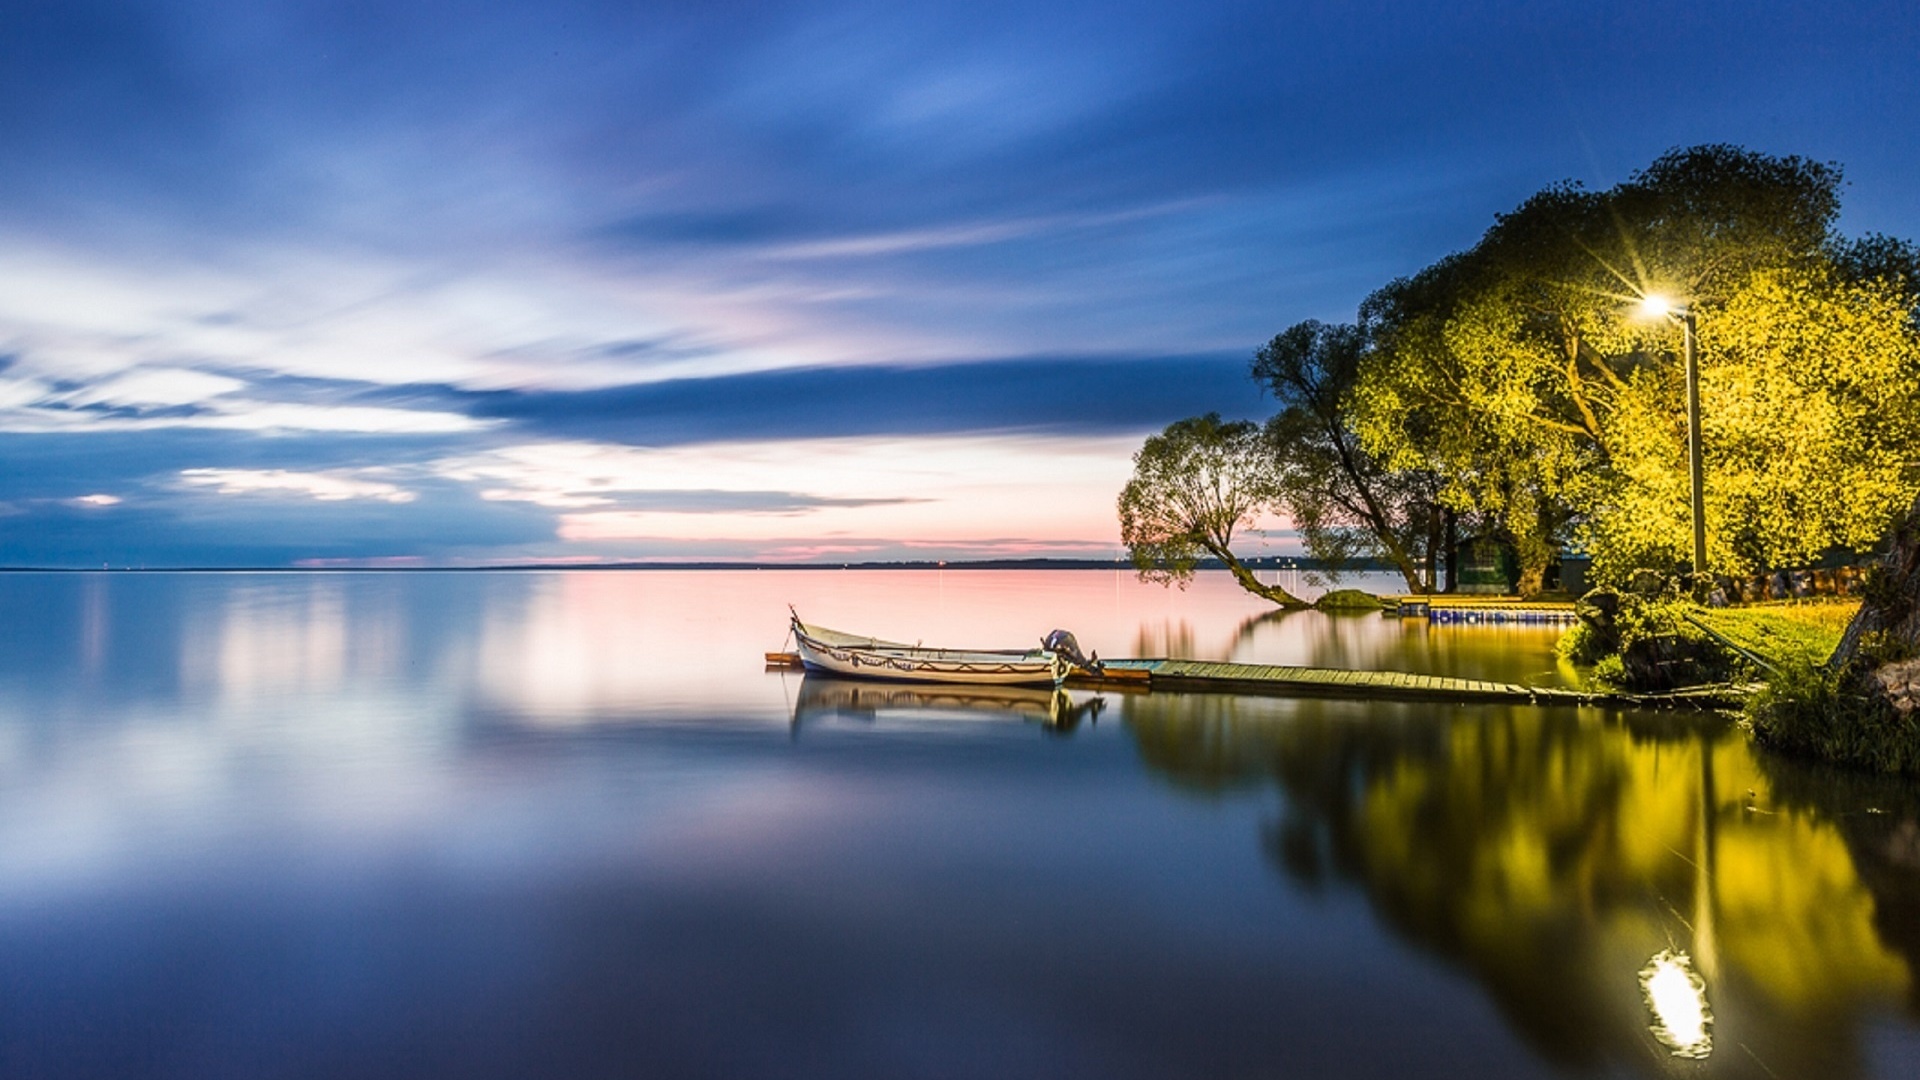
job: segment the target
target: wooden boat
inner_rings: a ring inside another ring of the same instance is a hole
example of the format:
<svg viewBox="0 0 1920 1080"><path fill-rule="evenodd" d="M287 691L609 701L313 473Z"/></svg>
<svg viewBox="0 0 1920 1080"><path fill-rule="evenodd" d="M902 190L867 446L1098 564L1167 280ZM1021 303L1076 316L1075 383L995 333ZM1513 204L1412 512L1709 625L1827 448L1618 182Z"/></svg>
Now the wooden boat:
<svg viewBox="0 0 1920 1080"><path fill-rule="evenodd" d="M850 634L804 623L794 614L791 628L803 663L808 670L873 679L977 685L1059 685L1071 670L1071 663L1063 656L1047 649L1017 650L967 650L924 647Z"/></svg>

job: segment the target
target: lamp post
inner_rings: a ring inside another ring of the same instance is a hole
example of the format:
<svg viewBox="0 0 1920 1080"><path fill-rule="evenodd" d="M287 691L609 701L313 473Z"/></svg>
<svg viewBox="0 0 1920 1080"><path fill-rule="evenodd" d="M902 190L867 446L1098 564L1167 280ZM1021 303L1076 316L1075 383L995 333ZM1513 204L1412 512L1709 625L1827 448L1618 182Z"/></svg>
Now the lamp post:
<svg viewBox="0 0 1920 1080"><path fill-rule="evenodd" d="M1641 299L1642 311L1653 316L1666 316L1683 326L1687 406L1688 446L1691 500L1691 515L1694 574L1704 573L1707 569L1705 531L1702 432L1699 387L1697 333L1694 313L1684 305L1676 306L1662 295L1650 294Z"/></svg>

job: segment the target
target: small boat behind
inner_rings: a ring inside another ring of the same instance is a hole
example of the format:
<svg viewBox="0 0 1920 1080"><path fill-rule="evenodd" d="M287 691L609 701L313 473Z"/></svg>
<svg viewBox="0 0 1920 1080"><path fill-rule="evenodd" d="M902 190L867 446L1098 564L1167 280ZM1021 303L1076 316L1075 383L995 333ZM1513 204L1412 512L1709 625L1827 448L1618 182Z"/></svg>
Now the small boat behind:
<svg viewBox="0 0 1920 1080"><path fill-rule="evenodd" d="M881 640L803 623L795 613L791 626L802 662L808 670L862 678L971 685L1059 685L1073 667L1070 660L1062 654L1043 648L1027 650L975 650L934 648Z"/></svg>

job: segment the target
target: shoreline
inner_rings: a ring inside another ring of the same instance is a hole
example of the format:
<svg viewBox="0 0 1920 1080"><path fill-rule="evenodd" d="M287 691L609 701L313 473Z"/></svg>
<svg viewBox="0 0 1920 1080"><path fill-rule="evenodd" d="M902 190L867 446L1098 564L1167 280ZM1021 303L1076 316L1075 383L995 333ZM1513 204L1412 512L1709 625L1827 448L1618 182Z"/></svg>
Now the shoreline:
<svg viewBox="0 0 1920 1080"><path fill-rule="evenodd" d="M843 563L799 563L706 561L688 562L511 563L470 566L414 565L271 566L75 567L47 566L0 567L0 573L337 573L568 571L775 570L810 571L845 570L925 571L930 570L1023 570L1046 571L1071 570L1134 571L1132 563L1126 560L1058 559L1001 559L954 561L899 561ZM1333 573L1332 568L1298 559L1263 558L1244 561L1249 570ZM1347 566L1336 571L1342 575L1391 572L1390 568ZM1227 571L1225 565L1211 560L1196 567L1197 571Z"/></svg>

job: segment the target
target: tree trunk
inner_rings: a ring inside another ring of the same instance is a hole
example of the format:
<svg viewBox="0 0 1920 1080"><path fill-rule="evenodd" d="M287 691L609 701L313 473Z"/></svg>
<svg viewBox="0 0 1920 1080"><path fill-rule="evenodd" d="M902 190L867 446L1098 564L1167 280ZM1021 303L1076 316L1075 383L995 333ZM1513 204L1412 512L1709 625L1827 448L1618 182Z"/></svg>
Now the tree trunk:
<svg viewBox="0 0 1920 1080"><path fill-rule="evenodd" d="M1444 511L1444 559L1445 581L1443 592L1450 594L1457 593L1459 585L1459 569L1460 549L1457 512L1449 506Z"/></svg>
<svg viewBox="0 0 1920 1080"><path fill-rule="evenodd" d="M1375 528L1376 538L1387 557L1402 575L1411 594L1424 591L1420 586L1419 567L1412 557L1390 532Z"/></svg>
<svg viewBox="0 0 1920 1080"><path fill-rule="evenodd" d="M1397 556L1395 561L1407 585L1410 594L1416 594L1426 591L1421 588L1418 566L1403 554Z"/></svg>
<svg viewBox="0 0 1920 1080"><path fill-rule="evenodd" d="M1438 591L1438 562L1443 533L1442 509L1436 505L1429 504L1423 573L1424 581L1421 592L1429 594Z"/></svg>
<svg viewBox="0 0 1920 1080"><path fill-rule="evenodd" d="M1269 586L1260 582L1252 571L1242 564L1228 549L1209 549L1230 571L1239 585L1247 591L1285 608L1294 609L1306 608L1312 606L1278 585Z"/></svg>
<svg viewBox="0 0 1920 1080"><path fill-rule="evenodd" d="M1886 558L1869 583L1866 596L1828 664L1833 669L1845 668L1861 658L1861 649L1868 635L1881 633L1895 655L1887 659L1920 655L1920 496L1894 529Z"/></svg>
<svg viewBox="0 0 1920 1080"><path fill-rule="evenodd" d="M1534 533L1514 538L1514 554L1517 569L1516 592L1523 597L1532 597L1544 591L1546 575L1556 550L1549 539L1554 534L1547 513L1543 511L1536 517Z"/></svg>

